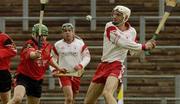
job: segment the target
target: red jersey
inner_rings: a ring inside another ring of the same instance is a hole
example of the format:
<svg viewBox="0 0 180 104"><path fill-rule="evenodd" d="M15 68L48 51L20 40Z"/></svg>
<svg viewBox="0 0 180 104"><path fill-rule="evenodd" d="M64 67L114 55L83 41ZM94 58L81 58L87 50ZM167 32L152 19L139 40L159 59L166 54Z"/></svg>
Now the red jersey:
<svg viewBox="0 0 180 104"><path fill-rule="evenodd" d="M7 34L0 32L0 70L9 70L10 68L10 59L16 55L17 51L15 45L13 41Z"/></svg>
<svg viewBox="0 0 180 104"><path fill-rule="evenodd" d="M20 53L20 64L18 66L17 73L20 73L29 77L35 80L41 80L44 76L45 73L48 68L50 59L51 59L50 52L52 47L53 46L49 44L49 43L45 41L42 43L42 47L41 49L42 53L41 55L41 59L34 59L34 60L30 58L30 53L34 51L38 50L38 46L37 41L36 41L33 39L26 41L25 46L23 48Z"/></svg>

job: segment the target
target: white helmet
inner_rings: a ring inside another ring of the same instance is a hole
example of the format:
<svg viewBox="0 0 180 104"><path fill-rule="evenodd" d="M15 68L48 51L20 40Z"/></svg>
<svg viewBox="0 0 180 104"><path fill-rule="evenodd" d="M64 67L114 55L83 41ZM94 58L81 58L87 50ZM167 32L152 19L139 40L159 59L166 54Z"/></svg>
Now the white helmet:
<svg viewBox="0 0 180 104"><path fill-rule="evenodd" d="M122 23L124 23L129 19L131 12L132 11L128 8L124 6L118 5L112 10L115 11L119 12L123 14L123 18Z"/></svg>
<svg viewBox="0 0 180 104"><path fill-rule="evenodd" d="M74 27L72 23L64 23L61 28L62 30L63 31L68 29L74 31Z"/></svg>

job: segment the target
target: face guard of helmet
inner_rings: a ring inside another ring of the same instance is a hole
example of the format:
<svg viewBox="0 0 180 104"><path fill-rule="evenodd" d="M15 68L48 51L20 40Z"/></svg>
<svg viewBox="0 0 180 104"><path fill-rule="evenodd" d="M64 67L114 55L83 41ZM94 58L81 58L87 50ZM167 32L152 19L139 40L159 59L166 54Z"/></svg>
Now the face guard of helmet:
<svg viewBox="0 0 180 104"><path fill-rule="evenodd" d="M113 9L112 14L113 22L112 23L117 26L121 25L128 21L129 17L130 17L131 11L130 9L124 6L119 5L117 6Z"/></svg>
<svg viewBox="0 0 180 104"><path fill-rule="evenodd" d="M38 23L39 24L35 24L32 29L32 36L36 37L40 34L39 33L40 24ZM48 30L47 26L46 26L42 24L41 27L41 36L48 36Z"/></svg>
<svg viewBox="0 0 180 104"><path fill-rule="evenodd" d="M62 30L62 32L70 31L74 31L74 26L70 23L64 23L61 28Z"/></svg>

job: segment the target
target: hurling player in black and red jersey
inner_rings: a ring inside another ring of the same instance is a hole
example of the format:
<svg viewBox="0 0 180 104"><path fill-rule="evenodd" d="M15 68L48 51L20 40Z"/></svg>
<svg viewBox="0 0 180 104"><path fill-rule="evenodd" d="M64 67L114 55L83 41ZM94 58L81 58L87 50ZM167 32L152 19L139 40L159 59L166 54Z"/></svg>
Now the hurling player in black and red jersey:
<svg viewBox="0 0 180 104"><path fill-rule="evenodd" d="M16 56L17 51L14 43L12 39L6 34L2 32L0 32L0 95L2 103L3 104L7 104L7 103L10 98L11 83L12 81L11 82L10 66L10 59L15 56Z"/></svg>
<svg viewBox="0 0 180 104"><path fill-rule="evenodd" d="M17 84L14 90L14 95L12 99L7 103L10 104L20 104L25 94L27 95L27 100L28 104L39 104L42 90L42 83L45 73L49 66L50 65L59 71L65 72L65 70L64 69L59 67L58 64L53 61L50 54L52 47L52 45L47 42L46 39L48 35L48 29L45 25L35 24L33 28L32 29L32 39L29 40L25 42L24 46L20 53L20 64L19 64L17 69L16 84ZM42 40L41 49L38 49L38 38L40 38L39 35L39 29L41 26L41 36Z"/></svg>

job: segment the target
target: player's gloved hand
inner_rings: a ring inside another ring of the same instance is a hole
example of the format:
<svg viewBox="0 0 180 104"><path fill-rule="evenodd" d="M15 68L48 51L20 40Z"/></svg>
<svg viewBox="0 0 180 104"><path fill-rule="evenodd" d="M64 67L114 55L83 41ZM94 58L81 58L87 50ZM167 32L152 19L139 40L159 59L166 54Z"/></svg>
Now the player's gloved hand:
<svg viewBox="0 0 180 104"><path fill-rule="evenodd" d="M67 73L67 69L65 68L60 68L56 70L59 70L59 73Z"/></svg>
<svg viewBox="0 0 180 104"><path fill-rule="evenodd" d="M55 69L54 69L51 73L52 76L55 77L59 77L57 76L59 72L59 70Z"/></svg>
<svg viewBox="0 0 180 104"><path fill-rule="evenodd" d="M42 51L38 50L37 51L36 49L35 54L37 58L41 58L41 55Z"/></svg>
<svg viewBox="0 0 180 104"><path fill-rule="evenodd" d="M43 53L39 50L33 50L30 54L30 58L33 59L41 59L41 53Z"/></svg>
<svg viewBox="0 0 180 104"><path fill-rule="evenodd" d="M67 73L67 70L64 68L60 68L58 69L54 69L51 74L53 77L58 77L60 75L58 74L63 74Z"/></svg>
<svg viewBox="0 0 180 104"><path fill-rule="evenodd" d="M83 66L80 64L76 65L76 67L75 65L74 70L79 71L77 70L82 70Z"/></svg>
<svg viewBox="0 0 180 104"><path fill-rule="evenodd" d="M150 50L156 47L156 41L154 39L150 39L152 40L147 41L145 45L145 48L146 50Z"/></svg>

